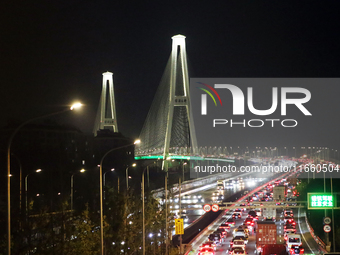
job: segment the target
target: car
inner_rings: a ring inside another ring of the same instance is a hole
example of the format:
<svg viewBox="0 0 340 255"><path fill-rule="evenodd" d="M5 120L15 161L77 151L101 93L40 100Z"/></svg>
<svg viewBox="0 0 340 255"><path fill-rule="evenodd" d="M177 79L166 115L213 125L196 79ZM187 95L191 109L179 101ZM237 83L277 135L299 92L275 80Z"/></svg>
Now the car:
<svg viewBox="0 0 340 255"><path fill-rule="evenodd" d="M209 240L209 241L213 242L217 245L221 245L222 241L221 235L219 234L210 234L208 238Z"/></svg>
<svg viewBox="0 0 340 255"><path fill-rule="evenodd" d="M228 223L224 223L222 224L221 224L219 228L223 228L227 231L231 230L230 229L230 227Z"/></svg>
<svg viewBox="0 0 340 255"><path fill-rule="evenodd" d="M254 224L254 219L249 217L245 219L244 223L249 226L254 226L255 222Z"/></svg>
<svg viewBox="0 0 340 255"><path fill-rule="evenodd" d="M257 208L255 209L256 215L257 217L262 216L262 209L261 208ZM255 218L256 218L256 217L255 216Z"/></svg>
<svg viewBox="0 0 340 255"><path fill-rule="evenodd" d="M225 222L227 223L231 226L235 226L236 222L235 219L233 219L232 217L230 218Z"/></svg>
<svg viewBox="0 0 340 255"><path fill-rule="evenodd" d="M205 248L201 249L198 253L198 255L214 255L215 253L214 249L212 248Z"/></svg>
<svg viewBox="0 0 340 255"><path fill-rule="evenodd" d="M248 238L245 236L237 236L233 237L233 238L230 242L230 246L231 248L235 240L243 240L246 245L248 242Z"/></svg>
<svg viewBox="0 0 340 255"><path fill-rule="evenodd" d="M292 246L289 251L289 254L291 255L304 254L304 249L300 246Z"/></svg>
<svg viewBox="0 0 340 255"><path fill-rule="evenodd" d="M296 229L290 230L292 229L288 230L285 230L284 233L284 240L287 241L288 237L288 235L291 235L296 233Z"/></svg>
<svg viewBox="0 0 340 255"><path fill-rule="evenodd" d="M239 247L234 247L236 248L232 248L229 250L229 254L232 255L236 254L239 255L243 255L247 254L244 249L243 249Z"/></svg>
<svg viewBox="0 0 340 255"><path fill-rule="evenodd" d="M223 201L224 199L224 195L220 194L220 196L219 194L216 200L219 201Z"/></svg>
<svg viewBox="0 0 340 255"><path fill-rule="evenodd" d="M283 213L284 213L284 216L288 216L289 213L291 217L292 215L293 217L293 210L291 209L285 209Z"/></svg>
<svg viewBox="0 0 340 255"><path fill-rule="evenodd" d="M236 212L231 216L236 219L237 218L241 218L241 213L237 212Z"/></svg>
<svg viewBox="0 0 340 255"><path fill-rule="evenodd" d="M216 250L216 244L215 243L211 241L206 241L208 242L203 243L200 248L200 250L204 248L214 248L212 249Z"/></svg>
<svg viewBox="0 0 340 255"><path fill-rule="evenodd" d="M256 211L252 210L251 209L248 213L249 216L253 217L253 218L257 216L257 215Z"/></svg>
<svg viewBox="0 0 340 255"><path fill-rule="evenodd" d="M237 228L237 230L236 228L233 232L233 237L239 236L243 236L247 238L248 236L248 235L245 230Z"/></svg>
<svg viewBox="0 0 340 255"><path fill-rule="evenodd" d="M287 235L286 245L287 251L288 253L290 249L293 246L300 246L302 245L301 236L298 234L291 234Z"/></svg>
<svg viewBox="0 0 340 255"><path fill-rule="evenodd" d="M290 223L286 222L288 223L284 224L284 231L289 231L290 230L294 231L295 230L296 232L296 223L294 222Z"/></svg>
<svg viewBox="0 0 340 255"><path fill-rule="evenodd" d="M220 228L213 232L214 235L216 233L221 235L222 240L223 239L227 237L227 231L226 231L223 229L220 229Z"/></svg>
<svg viewBox="0 0 340 255"><path fill-rule="evenodd" d="M291 216L285 216L284 219L284 223L288 223L286 222L290 223L293 223L294 222L294 218Z"/></svg>
<svg viewBox="0 0 340 255"><path fill-rule="evenodd" d="M240 239L236 239L233 241L232 248L234 248L239 247L245 249L246 245L245 241Z"/></svg>
<svg viewBox="0 0 340 255"><path fill-rule="evenodd" d="M247 225L245 224L243 224L237 227L239 228L236 229L243 230L248 236L249 234L249 230ZM236 230L235 228L234 231Z"/></svg>

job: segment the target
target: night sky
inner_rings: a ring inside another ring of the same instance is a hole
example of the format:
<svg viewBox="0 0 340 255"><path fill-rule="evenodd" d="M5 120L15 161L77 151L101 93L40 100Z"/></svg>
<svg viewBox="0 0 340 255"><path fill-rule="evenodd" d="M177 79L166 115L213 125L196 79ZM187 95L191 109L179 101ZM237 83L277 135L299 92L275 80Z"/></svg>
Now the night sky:
<svg viewBox="0 0 340 255"><path fill-rule="evenodd" d="M186 35L187 51L191 77L339 77L339 49L340 1L153 1L14 1L4 0L0 6L0 79L1 83L0 126L4 126L8 119L19 119L24 120L50 112L58 111L76 99L86 104L82 111L71 116L59 116L58 121L62 123L70 123L89 134L92 130L101 92L102 73L107 71L114 72L114 78L118 127L123 134L132 137L138 137L171 52L171 36L178 34ZM339 126L339 109L329 109L326 102L317 100L313 102L318 104L331 114L332 121L330 125ZM329 140L332 144L339 139L338 129L333 127L329 133ZM336 92L340 92L340 86Z"/></svg>

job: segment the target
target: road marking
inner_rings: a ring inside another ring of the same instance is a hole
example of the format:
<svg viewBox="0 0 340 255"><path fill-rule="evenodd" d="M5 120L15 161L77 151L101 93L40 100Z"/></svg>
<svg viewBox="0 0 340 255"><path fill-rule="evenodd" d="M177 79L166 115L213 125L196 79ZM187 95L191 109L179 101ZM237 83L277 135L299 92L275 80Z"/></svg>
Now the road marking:
<svg viewBox="0 0 340 255"><path fill-rule="evenodd" d="M302 238L303 237L311 252L314 252L312 248L311 250L311 248L306 240L306 239L302 230L300 223L301 220L300 215L300 208L298 208L298 214L299 222L298 222L301 234L302 234Z"/></svg>

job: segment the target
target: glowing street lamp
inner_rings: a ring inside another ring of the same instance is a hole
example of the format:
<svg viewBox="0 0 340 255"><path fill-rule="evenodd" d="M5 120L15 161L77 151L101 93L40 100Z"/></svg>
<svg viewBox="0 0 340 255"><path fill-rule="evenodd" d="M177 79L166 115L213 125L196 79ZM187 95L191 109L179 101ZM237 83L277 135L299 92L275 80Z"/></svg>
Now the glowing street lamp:
<svg viewBox="0 0 340 255"><path fill-rule="evenodd" d="M106 152L101 159L99 167L100 167L100 219L101 243L101 255L104 255L104 240L103 221L103 170L102 172L103 161L107 155L113 151L127 147L141 143L142 142L138 139L139 140L135 140L133 144L129 144L122 146L114 148ZM137 165L135 164L134 164L135 166Z"/></svg>
<svg viewBox="0 0 340 255"><path fill-rule="evenodd" d="M11 193L10 185L11 165L10 166L11 158L11 146L13 139L20 129L27 124L36 120L68 112L78 108L82 105L79 103L77 103L73 105L69 109L61 111L48 114L30 119L24 122L15 129L9 138L7 148L7 222L8 220L7 229L7 236L8 240L7 245L7 255L11 255Z"/></svg>
<svg viewBox="0 0 340 255"><path fill-rule="evenodd" d="M130 166L129 166L126 168L126 179L127 191L129 189L128 180L129 179L131 179L131 176L128 175L128 170ZM134 162L131 166L132 167L136 167L137 164L135 163Z"/></svg>
<svg viewBox="0 0 340 255"><path fill-rule="evenodd" d="M107 171L103 174L103 185L105 189L105 183L106 178L105 177L108 172L112 172L116 169L112 168L111 170ZM105 190L104 191L104 201L105 199Z"/></svg>
<svg viewBox="0 0 340 255"><path fill-rule="evenodd" d="M26 219L27 221L28 211L28 197L27 199L28 195L28 176L32 174L32 173L30 173L26 175L25 180L25 205ZM37 169L37 170L34 171L36 172L32 172L34 173L38 173L42 171L41 169Z"/></svg>
<svg viewBox="0 0 340 255"><path fill-rule="evenodd" d="M70 107L70 110L78 109L82 107L82 104L79 102L75 103Z"/></svg>
<svg viewBox="0 0 340 255"><path fill-rule="evenodd" d="M75 173L71 175L71 196L70 194L71 200L71 213L73 210L73 193L74 193L73 189L74 185L73 186L74 182L74 175L78 173ZM86 170L84 169L79 170L80 173L84 173Z"/></svg>

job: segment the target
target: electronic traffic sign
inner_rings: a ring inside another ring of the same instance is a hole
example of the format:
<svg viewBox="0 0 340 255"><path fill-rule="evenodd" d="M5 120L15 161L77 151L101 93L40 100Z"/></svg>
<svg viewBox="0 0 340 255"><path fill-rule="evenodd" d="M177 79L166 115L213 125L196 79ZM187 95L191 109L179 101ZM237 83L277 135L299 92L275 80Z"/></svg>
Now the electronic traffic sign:
<svg viewBox="0 0 340 255"><path fill-rule="evenodd" d="M331 194L327 193L308 193L307 200L308 198L308 209L322 209L333 208L336 203L335 202L335 196Z"/></svg>

